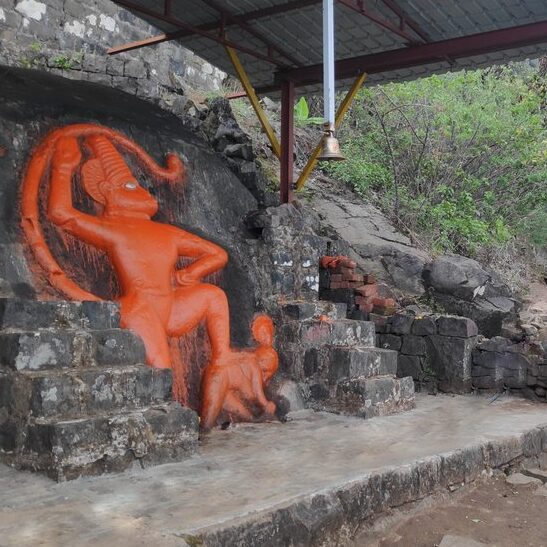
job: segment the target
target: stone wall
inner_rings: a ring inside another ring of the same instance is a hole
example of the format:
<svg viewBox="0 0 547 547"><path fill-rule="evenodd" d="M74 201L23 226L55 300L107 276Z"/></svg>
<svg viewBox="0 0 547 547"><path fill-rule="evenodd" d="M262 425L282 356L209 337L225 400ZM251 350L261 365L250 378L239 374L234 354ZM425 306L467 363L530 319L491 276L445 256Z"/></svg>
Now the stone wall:
<svg viewBox="0 0 547 547"><path fill-rule="evenodd" d="M412 376L419 387L438 389L443 392L464 393L473 390L499 392L507 390L514 394L537 400L545 401L547 392L547 344L523 342L517 343L503 337L486 338L479 336L476 323L467 317L444 315L417 316L401 313L387 317L370 312L369 319L375 323L379 347L398 351L397 375L401 377Z"/></svg>
<svg viewBox="0 0 547 547"><path fill-rule="evenodd" d="M44 70L72 79L96 82L119 89L143 99L151 101L181 116L186 101L185 92L186 87L208 91L219 90L226 75L174 41L112 56L106 54L107 48L148 37L160 33L155 28L108 0L91 0L84 2L76 0L0 0L0 65Z"/></svg>
<svg viewBox="0 0 547 547"><path fill-rule="evenodd" d="M473 385L480 390L492 390L499 391L507 389L517 393L521 392L529 398L546 400L547 386L547 342L531 344L525 342L515 343L505 337L495 337L479 343L473 353Z"/></svg>
<svg viewBox="0 0 547 547"><path fill-rule="evenodd" d="M256 238L255 243L247 242L255 247L256 259L264 265L269 273L268 281L273 286L273 306L280 300L302 299L307 300L317 300L319 292L319 259L333 243L329 238L318 235L319 228L317 217L308 209L296 202L292 204L286 204L257 211L248 217L246 223Z"/></svg>
<svg viewBox="0 0 547 547"><path fill-rule="evenodd" d="M472 390L471 358L472 351L477 343L477 325L471 320L464 317L443 315L415 316L408 314L399 314L387 317L370 313L369 318L375 323L379 347L399 351L397 374L399 377L410 376L419 384L435 384L441 391L453 393L464 393Z"/></svg>

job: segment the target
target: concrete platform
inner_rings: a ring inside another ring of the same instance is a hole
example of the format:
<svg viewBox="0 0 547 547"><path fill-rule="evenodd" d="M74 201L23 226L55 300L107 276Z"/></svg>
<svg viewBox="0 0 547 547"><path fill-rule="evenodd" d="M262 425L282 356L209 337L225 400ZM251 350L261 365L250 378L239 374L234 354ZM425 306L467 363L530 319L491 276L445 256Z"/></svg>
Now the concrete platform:
<svg viewBox="0 0 547 547"><path fill-rule="evenodd" d="M203 443L197 455L184 462L121 474L57 484L44 477L0 466L0 545L117 545L216 545L220 546L327 545L336 540L343 545L367 518L423 497L448 486L477 478L485 469L501 467L547 450L547 406L506 398L489 404L489 398L470 396L420 396L415 411L370 420L317 413L290 422L240 426L231 430L213 432Z"/></svg>

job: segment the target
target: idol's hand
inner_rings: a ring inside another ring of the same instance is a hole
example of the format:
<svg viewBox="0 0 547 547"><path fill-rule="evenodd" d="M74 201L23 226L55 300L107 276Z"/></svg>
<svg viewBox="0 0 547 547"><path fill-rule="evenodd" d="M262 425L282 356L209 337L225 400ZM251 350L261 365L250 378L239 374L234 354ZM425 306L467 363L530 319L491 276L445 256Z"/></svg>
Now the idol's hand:
<svg viewBox="0 0 547 547"><path fill-rule="evenodd" d="M191 274L189 274L186 270L182 269L175 272L176 279L178 284L182 286L190 286L198 284L200 280Z"/></svg>
<svg viewBox="0 0 547 547"><path fill-rule="evenodd" d="M80 148L77 140L72 137L65 137L58 140L53 159L55 167L73 170L79 165L82 157Z"/></svg>

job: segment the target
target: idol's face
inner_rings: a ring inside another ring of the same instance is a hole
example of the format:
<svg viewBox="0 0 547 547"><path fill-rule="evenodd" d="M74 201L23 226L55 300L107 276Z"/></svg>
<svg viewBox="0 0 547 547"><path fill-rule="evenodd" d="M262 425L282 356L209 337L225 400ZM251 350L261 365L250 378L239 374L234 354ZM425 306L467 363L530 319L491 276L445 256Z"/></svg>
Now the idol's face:
<svg viewBox="0 0 547 547"><path fill-rule="evenodd" d="M151 217L158 211L158 203L154 197L134 179L130 179L125 182L113 185L109 185L105 184L101 185L101 190L105 200L106 211L110 213L122 212L123 213L134 213Z"/></svg>

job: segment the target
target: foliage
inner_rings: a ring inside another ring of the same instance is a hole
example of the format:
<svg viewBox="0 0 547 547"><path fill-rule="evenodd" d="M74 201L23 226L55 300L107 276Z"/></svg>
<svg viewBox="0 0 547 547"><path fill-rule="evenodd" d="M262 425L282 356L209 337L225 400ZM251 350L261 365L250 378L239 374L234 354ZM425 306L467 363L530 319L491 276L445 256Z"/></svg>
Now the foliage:
<svg viewBox="0 0 547 547"><path fill-rule="evenodd" d="M305 97L301 97L296 103L294 107L294 115L295 123L299 125L307 125L311 124L315 125L319 125L323 124L323 118L319 117L310 117L310 110L307 101Z"/></svg>
<svg viewBox="0 0 547 547"><path fill-rule="evenodd" d="M339 133L343 151L348 161L324 165L325 170L353 186L357 192L378 203L400 227L435 250L476 256L486 253L489 247L504 245L517 238L524 238L538 245L547 245L547 138L546 75L527 63L481 70L466 71L362 90L355 101L351 116Z"/></svg>
<svg viewBox="0 0 547 547"><path fill-rule="evenodd" d="M83 53L77 53L72 55L64 54L53 57L50 61L51 66L63 70L69 70L78 64L82 62L83 58Z"/></svg>

